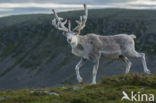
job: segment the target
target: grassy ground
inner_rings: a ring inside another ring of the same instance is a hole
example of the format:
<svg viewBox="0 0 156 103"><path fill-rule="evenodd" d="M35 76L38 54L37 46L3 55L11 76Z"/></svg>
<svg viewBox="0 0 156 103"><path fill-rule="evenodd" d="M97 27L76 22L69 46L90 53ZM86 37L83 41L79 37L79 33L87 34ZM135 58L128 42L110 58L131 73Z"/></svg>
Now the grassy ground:
<svg viewBox="0 0 156 103"><path fill-rule="evenodd" d="M38 88L28 89L14 90L0 91L0 103L133 103L126 100L124 100L121 102L122 95L123 97L122 91L124 91L128 94L130 95L130 91L134 91L135 93L140 92L141 95L142 94L147 93L156 95L156 75L146 75L140 74L142 75L134 74L130 74L126 76L123 75L107 77L103 77L101 82L96 85L85 84L81 85L70 86L66 87L48 88ZM45 92L46 91L50 93L56 93L60 96L55 95L51 95ZM141 103L149 103L149 102L138 102ZM5 99L1 100L1 99L5 97ZM151 102L150 103L154 103L155 102ZM39 91L41 92L36 92Z"/></svg>

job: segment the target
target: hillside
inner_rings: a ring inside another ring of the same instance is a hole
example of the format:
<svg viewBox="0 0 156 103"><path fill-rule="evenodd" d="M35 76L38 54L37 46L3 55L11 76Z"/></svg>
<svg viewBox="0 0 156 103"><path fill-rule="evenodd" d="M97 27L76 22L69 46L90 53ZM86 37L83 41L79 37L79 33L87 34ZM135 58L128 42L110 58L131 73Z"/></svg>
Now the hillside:
<svg viewBox="0 0 156 103"><path fill-rule="evenodd" d="M89 84L70 86L66 87L48 88L23 89L16 91L1 91L0 94L0 101L1 103L132 103L132 101L126 100L122 100L122 102L120 101L123 96L122 92L125 91L128 95L130 99L132 90L136 96L136 100L138 100L139 101L138 96L140 96L143 94L147 94L149 99L150 95L149 97L150 94L155 95L156 95L156 89L155 87L156 83L155 78L156 80L156 76L141 75L135 74L130 74L126 76L120 75L121 76L103 77L101 82L96 85L89 85ZM148 98L146 102L146 97L144 97L141 102L138 102L133 101L133 103L154 103L155 102L150 102Z"/></svg>
<svg viewBox="0 0 156 103"><path fill-rule="evenodd" d="M62 33L54 29L51 25L51 20L54 15L38 14L33 15L24 15L4 17L0 18L0 84L1 82L0 89L17 89L21 88L44 87L49 87L63 85L68 85L77 84L77 82L74 67L80 59L71 53L71 49ZM89 10L89 15L86 27L82 32L82 35L89 33L96 33L100 35L114 35L120 33L134 34L137 36L136 43L136 48L138 51L145 52L147 56L147 63L150 70L151 70L153 74L156 70L155 68L156 64L156 17L156 11L152 10L134 10L112 9L101 9L97 10ZM100 64L100 68L98 74L98 81L100 81L102 75L108 76L120 74L123 74L125 66L120 60L109 60L107 61L102 61ZM91 63L88 63L80 70L85 82L90 82L92 75L92 67ZM59 15L65 18L70 18L72 23L72 27L76 26L74 20L79 18L79 17L84 12L80 11L75 11L71 12L67 12L61 13ZM132 67L131 72L143 72L143 69L140 60L136 60L132 59L131 61L134 63Z"/></svg>

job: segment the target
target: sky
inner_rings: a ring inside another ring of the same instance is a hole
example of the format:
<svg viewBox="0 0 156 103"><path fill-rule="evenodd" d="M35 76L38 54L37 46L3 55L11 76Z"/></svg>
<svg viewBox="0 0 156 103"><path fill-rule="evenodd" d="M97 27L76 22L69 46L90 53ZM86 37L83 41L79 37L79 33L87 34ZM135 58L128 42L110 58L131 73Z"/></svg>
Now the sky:
<svg viewBox="0 0 156 103"><path fill-rule="evenodd" d="M58 12L60 12L72 10L78 10L83 9L83 8L82 4L86 3L89 9L93 9L108 8L117 8L134 9L155 9L156 11L156 0L0 0L0 17L12 15L28 14L41 13L46 13L50 14L51 13L51 9L55 9Z"/></svg>

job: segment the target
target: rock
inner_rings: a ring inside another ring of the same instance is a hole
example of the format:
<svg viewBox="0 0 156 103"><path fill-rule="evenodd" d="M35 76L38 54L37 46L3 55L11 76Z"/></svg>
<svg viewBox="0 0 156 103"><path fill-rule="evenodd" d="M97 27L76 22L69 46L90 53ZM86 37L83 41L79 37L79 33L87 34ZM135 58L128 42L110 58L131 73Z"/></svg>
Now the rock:
<svg viewBox="0 0 156 103"><path fill-rule="evenodd" d="M122 82L124 82L127 81L123 78L119 80Z"/></svg>
<svg viewBox="0 0 156 103"><path fill-rule="evenodd" d="M4 97L0 97L0 101L4 100L8 98L10 98L10 96L2 96Z"/></svg>
<svg viewBox="0 0 156 103"><path fill-rule="evenodd" d="M30 91L30 94L34 94L35 91L31 90L33 91Z"/></svg>
<svg viewBox="0 0 156 103"><path fill-rule="evenodd" d="M55 92L45 91L36 90L32 90L31 89L30 94L40 93L38 94L45 94L52 95L59 96L59 94Z"/></svg>
<svg viewBox="0 0 156 103"><path fill-rule="evenodd" d="M140 90L144 91L146 88L144 87L143 86Z"/></svg>
<svg viewBox="0 0 156 103"><path fill-rule="evenodd" d="M74 91L83 89L85 87L73 87L72 90Z"/></svg>
<svg viewBox="0 0 156 103"><path fill-rule="evenodd" d="M52 95L59 96L59 94L54 92L50 92L47 94Z"/></svg>

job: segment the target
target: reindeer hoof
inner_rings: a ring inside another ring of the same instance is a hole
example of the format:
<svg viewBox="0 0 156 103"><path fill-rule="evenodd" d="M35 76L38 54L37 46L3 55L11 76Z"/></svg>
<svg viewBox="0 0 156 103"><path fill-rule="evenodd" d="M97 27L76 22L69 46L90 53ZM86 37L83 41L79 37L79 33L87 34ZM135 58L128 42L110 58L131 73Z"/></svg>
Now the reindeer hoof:
<svg viewBox="0 0 156 103"><path fill-rule="evenodd" d="M85 83L81 82L80 82L81 85Z"/></svg>
<svg viewBox="0 0 156 103"><path fill-rule="evenodd" d="M148 69L145 73L149 75L152 74Z"/></svg>
<svg viewBox="0 0 156 103"><path fill-rule="evenodd" d="M96 82L92 82L91 85L96 85Z"/></svg>

